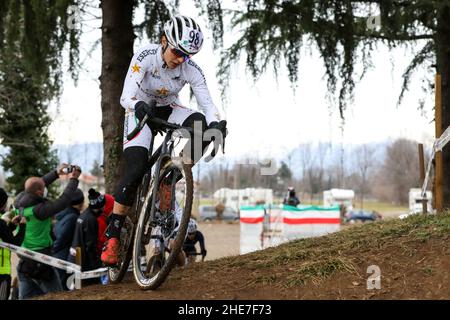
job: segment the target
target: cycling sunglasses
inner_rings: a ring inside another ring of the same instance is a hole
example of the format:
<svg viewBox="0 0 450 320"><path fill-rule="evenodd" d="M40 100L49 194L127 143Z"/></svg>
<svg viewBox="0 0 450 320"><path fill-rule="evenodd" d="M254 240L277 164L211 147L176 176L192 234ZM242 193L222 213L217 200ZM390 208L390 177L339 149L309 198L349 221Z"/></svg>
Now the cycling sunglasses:
<svg viewBox="0 0 450 320"><path fill-rule="evenodd" d="M184 60L185 61L189 59L193 55L188 55L185 53L171 46L170 45L170 49L173 55L174 54L176 57L180 58L181 56Z"/></svg>

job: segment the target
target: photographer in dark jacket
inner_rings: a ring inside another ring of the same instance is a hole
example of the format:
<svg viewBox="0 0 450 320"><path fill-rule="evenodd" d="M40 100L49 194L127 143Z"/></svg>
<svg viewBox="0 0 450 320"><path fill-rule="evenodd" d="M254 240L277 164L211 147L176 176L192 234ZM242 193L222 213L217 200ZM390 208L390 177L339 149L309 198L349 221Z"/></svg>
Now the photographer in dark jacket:
<svg viewBox="0 0 450 320"><path fill-rule="evenodd" d="M53 244L52 251L53 256L59 259L68 261L69 255L69 250L71 246L75 231L77 221L84 206L84 195L81 189L77 189L74 193L74 195L69 207L55 215L56 221L53 230L56 239ZM62 286L64 290L68 290L66 285L67 275L66 271L62 269L57 269L59 274Z"/></svg>
<svg viewBox="0 0 450 320"><path fill-rule="evenodd" d="M25 190L17 196L15 205L19 214L27 219L27 226L22 247L42 253L50 255L53 242L51 235L52 217L59 212L69 206L78 185L78 178L81 173L81 169L77 166L70 166L66 164L62 164L58 169L50 172L41 178L37 177L28 178L25 183ZM19 299L24 299L39 295L62 290L58 275L54 268L42 263L29 259L21 258L17 267L19 282ZM46 198L46 187L55 181L62 175L68 175L69 181L62 195L54 201L51 201Z"/></svg>
<svg viewBox="0 0 450 320"><path fill-rule="evenodd" d="M20 246L25 236L25 232L26 218L17 216L11 219L11 215L5 214L0 221L0 242L5 242ZM9 249L5 248L0 248L0 300L7 300L10 294L11 282L11 253ZM3 188L0 188L0 216L4 213L7 203L8 198L7 194ZM13 232L20 222L19 232L15 236Z"/></svg>
<svg viewBox="0 0 450 320"><path fill-rule="evenodd" d="M82 271L87 271L96 269L101 267L100 255L97 249L98 229L98 223L97 219L102 212L105 205L105 196L91 188L88 192L89 206L80 216L77 221L77 224L71 248L72 260L73 261L77 246L81 248L81 267ZM84 281L84 283L98 282L98 278L91 281Z"/></svg>

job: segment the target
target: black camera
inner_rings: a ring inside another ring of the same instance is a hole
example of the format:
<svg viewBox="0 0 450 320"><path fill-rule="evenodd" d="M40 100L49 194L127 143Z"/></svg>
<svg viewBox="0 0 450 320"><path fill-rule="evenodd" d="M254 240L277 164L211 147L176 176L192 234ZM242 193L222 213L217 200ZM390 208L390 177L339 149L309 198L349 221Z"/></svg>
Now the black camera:
<svg viewBox="0 0 450 320"><path fill-rule="evenodd" d="M75 167L76 166L70 165L69 166L62 169L62 172L66 174L72 173L74 171Z"/></svg>

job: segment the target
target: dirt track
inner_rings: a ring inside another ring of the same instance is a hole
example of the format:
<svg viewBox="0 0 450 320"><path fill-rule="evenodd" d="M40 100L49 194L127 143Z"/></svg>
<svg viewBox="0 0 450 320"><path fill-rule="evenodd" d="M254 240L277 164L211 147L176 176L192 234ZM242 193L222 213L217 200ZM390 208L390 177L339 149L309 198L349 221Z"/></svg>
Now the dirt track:
<svg viewBox="0 0 450 320"><path fill-rule="evenodd" d="M86 287L76 292L52 294L40 298L43 299L190 299L450 299L450 248L449 244L450 224L450 216L442 219L433 218L429 220L418 217L407 221L394 220L351 227L343 231L324 237L290 242L277 247L240 256L234 256L196 264L193 268L185 270L175 269L165 283L156 291L140 291L129 275L122 284L105 286L99 285ZM381 289L368 290L367 286L369 274L367 268L373 264L381 269ZM220 239L219 229L229 228L236 231L238 225L224 226L201 227L207 236L207 242L211 243L210 234L214 234L216 239ZM223 253L233 251L228 242L223 242ZM230 231L223 234L230 235Z"/></svg>
<svg viewBox="0 0 450 320"><path fill-rule="evenodd" d="M205 238L206 245L207 251L207 256L205 260L212 260L228 256L239 255L240 226L238 222L229 223L225 222L221 223L199 223L199 230L204 234Z"/></svg>

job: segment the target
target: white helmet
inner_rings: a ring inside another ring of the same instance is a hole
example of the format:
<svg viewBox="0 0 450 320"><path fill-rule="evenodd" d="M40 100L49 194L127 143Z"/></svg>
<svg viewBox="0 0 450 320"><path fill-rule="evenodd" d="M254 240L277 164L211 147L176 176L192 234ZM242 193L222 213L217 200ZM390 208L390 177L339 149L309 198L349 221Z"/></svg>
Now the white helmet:
<svg viewBox="0 0 450 320"><path fill-rule="evenodd" d="M188 55L192 55L198 53L202 47L203 41L203 35L200 27L192 18L180 15L176 15L171 18L171 20L167 21L164 26L165 35L170 45Z"/></svg>
<svg viewBox="0 0 450 320"><path fill-rule="evenodd" d="M193 233L197 231L197 224L195 220L191 218L188 225L188 233Z"/></svg>

